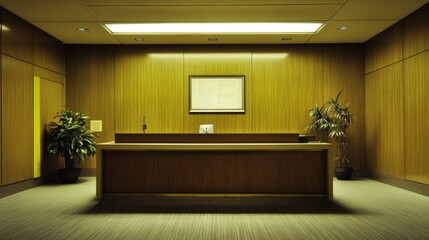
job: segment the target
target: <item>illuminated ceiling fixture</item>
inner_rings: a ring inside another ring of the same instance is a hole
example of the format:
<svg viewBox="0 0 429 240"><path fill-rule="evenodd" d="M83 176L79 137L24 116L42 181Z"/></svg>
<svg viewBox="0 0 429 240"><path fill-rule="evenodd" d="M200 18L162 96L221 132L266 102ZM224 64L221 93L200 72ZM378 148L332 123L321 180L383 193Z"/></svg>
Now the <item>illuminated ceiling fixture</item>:
<svg viewBox="0 0 429 240"><path fill-rule="evenodd" d="M341 26L336 29L340 31L345 31L349 29L349 27L347 26Z"/></svg>
<svg viewBox="0 0 429 240"><path fill-rule="evenodd" d="M286 33L291 34L291 33L300 34L312 34L317 32L323 24L321 23L137 23L125 24L114 23L110 24L105 24L106 28L113 34L123 35L138 34L207 34L211 33L230 34L282 34Z"/></svg>
<svg viewBox="0 0 429 240"><path fill-rule="evenodd" d="M88 32L89 30L89 29L84 27L80 27L76 29L79 31L84 32Z"/></svg>

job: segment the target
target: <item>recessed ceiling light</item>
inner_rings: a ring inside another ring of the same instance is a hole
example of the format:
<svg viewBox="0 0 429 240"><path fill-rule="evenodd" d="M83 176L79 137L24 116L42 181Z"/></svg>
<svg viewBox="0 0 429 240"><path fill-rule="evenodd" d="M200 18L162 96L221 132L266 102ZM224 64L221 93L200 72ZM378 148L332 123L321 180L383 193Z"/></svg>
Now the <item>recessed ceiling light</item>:
<svg viewBox="0 0 429 240"><path fill-rule="evenodd" d="M350 28L347 26L341 26L337 28L337 30L342 31L348 30Z"/></svg>
<svg viewBox="0 0 429 240"><path fill-rule="evenodd" d="M281 22L283 23L276 22L278 23L144 23L122 24L105 24L106 28L113 34L190 34L195 33L199 34L210 33L237 34L268 33L268 34L287 33L314 33L318 31L322 25L322 23L289 23Z"/></svg>
<svg viewBox="0 0 429 240"><path fill-rule="evenodd" d="M144 38L135 38L135 41L139 42L143 42L144 40Z"/></svg>
<svg viewBox="0 0 429 240"><path fill-rule="evenodd" d="M79 31L84 32L88 32L89 30L89 29L84 27L80 27L76 29Z"/></svg>

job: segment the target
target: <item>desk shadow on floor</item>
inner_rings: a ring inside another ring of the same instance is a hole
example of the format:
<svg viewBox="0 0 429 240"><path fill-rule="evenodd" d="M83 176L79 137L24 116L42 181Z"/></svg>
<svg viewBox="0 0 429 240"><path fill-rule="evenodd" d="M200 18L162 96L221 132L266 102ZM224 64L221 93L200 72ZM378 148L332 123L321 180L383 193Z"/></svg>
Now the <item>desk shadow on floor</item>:
<svg viewBox="0 0 429 240"><path fill-rule="evenodd" d="M99 202L91 208L86 210L83 214L102 214L145 213L155 214L168 213L181 213L179 214L194 213L241 214L261 214L265 213L282 214L356 214L356 210L349 209L337 202L320 199L297 198L273 197L268 198L252 197L131 197L123 199L121 198L105 199Z"/></svg>

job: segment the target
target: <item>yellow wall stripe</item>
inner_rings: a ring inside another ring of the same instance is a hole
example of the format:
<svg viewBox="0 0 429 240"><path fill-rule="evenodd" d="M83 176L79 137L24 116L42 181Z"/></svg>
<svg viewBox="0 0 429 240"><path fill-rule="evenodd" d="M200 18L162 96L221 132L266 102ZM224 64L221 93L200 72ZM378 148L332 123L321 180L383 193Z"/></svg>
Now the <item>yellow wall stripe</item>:
<svg viewBox="0 0 429 240"><path fill-rule="evenodd" d="M40 77L36 76L34 76L34 109L34 135L33 133L34 139L34 160L33 177L36 178L41 176L41 136L40 131L41 133L40 126Z"/></svg>

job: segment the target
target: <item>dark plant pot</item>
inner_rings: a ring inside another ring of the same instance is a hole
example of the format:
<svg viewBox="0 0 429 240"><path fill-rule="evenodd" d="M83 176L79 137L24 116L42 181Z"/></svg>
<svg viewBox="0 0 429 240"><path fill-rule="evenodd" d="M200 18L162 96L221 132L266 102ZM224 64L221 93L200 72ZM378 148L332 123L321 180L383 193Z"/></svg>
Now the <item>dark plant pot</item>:
<svg viewBox="0 0 429 240"><path fill-rule="evenodd" d="M336 167L335 170L335 177L340 180L350 180L352 178L353 168L349 167Z"/></svg>
<svg viewBox="0 0 429 240"><path fill-rule="evenodd" d="M65 184L71 183L76 183L80 175L81 170L80 168L76 168L70 169L62 168L64 169L58 169L57 172L60 179L62 183L67 183Z"/></svg>

